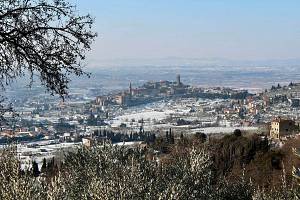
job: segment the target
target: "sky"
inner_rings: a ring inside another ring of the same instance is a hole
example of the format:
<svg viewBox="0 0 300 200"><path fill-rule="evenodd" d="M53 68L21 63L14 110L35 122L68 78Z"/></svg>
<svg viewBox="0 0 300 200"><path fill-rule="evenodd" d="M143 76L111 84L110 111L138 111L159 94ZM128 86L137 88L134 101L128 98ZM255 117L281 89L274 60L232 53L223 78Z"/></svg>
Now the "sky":
<svg viewBox="0 0 300 200"><path fill-rule="evenodd" d="M216 58L240 60L259 60L300 58L300 0L295 0L71 0L76 4L81 13L90 13L96 20L94 29L98 32L98 36L88 57L91 62L115 61L125 59L138 59L183 58L211 59Z"/></svg>

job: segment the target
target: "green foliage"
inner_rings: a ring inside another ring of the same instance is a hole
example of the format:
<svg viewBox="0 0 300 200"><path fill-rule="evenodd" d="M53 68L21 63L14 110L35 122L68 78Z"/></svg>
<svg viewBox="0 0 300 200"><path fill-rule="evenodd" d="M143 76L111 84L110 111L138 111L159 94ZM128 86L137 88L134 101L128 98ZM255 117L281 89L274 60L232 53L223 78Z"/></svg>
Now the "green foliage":
<svg viewBox="0 0 300 200"><path fill-rule="evenodd" d="M194 136L195 139L201 143L205 142L207 139L207 135L204 133L200 132L196 132L196 134Z"/></svg>
<svg viewBox="0 0 300 200"><path fill-rule="evenodd" d="M242 136L242 133L240 129L235 129L233 134L237 137Z"/></svg>
<svg viewBox="0 0 300 200"><path fill-rule="evenodd" d="M234 165L238 165L241 169L245 165L250 163L254 159L256 154L260 152L265 152L269 150L269 146L267 140L262 139L255 135L251 137L244 137L237 133L233 133L235 134L225 136L221 139L217 140L211 140L209 146L212 153L213 158L215 167L217 169L217 173L221 175L225 175L231 171Z"/></svg>
<svg viewBox="0 0 300 200"><path fill-rule="evenodd" d="M35 161L33 161L32 164L32 173L34 177L38 177L40 173L38 165L39 164Z"/></svg>

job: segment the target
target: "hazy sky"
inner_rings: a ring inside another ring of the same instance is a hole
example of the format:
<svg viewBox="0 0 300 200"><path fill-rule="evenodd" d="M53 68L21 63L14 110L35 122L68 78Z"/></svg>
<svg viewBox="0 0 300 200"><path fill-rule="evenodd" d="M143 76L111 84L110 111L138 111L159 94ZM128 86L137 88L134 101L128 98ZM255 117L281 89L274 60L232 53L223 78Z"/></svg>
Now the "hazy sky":
<svg viewBox="0 0 300 200"><path fill-rule="evenodd" d="M96 18L95 28L99 35L89 58L90 60L139 59L151 59L169 57L194 58L218 58L255 60L260 59L277 59L300 58L300 0L72 0L77 4L79 11L88 12Z"/></svg>

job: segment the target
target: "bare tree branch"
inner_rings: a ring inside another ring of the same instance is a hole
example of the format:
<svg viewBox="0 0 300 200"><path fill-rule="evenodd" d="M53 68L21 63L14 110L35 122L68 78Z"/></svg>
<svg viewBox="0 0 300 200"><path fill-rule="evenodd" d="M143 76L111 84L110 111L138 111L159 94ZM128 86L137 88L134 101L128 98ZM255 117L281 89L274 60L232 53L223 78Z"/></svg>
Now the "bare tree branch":
<svg viewBox="0 0 300 200"><path fill-rule="evenodd" d="M35 74L52 94L58 94L62 97L67 96L68 84L70 80L70 75L74 74L78 76L86 74L80 60L84 60L86 51L90 50L93 41L96 35L91 29L94 22L90 15L82 16L78 15L75 7L64 0L2 0L0 3L1 10L0 11L0 86L4 89L13 80L29 72L31 77Z"/></svg>

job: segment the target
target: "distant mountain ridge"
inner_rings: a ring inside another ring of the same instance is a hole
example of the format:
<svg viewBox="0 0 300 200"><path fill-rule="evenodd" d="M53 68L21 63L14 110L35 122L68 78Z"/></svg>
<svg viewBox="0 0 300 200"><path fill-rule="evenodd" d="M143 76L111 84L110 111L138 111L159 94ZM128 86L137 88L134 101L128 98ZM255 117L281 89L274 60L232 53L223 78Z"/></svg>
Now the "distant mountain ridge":
<svg viewBox="0 0 300 200"><path fill-rule="evenodd" d="M262 66L279 67L284 67L291 66L300 68L300 58L284 59L277 59L255 60L242 60L236 59L214 58L191 58L169 57L164 58L159 58L131 59L90 59L87 64L89 69L99 68L118 67L131 67L154 66L211 66L244 66L248 67L253 66L257 66L264 67Z"/></svg>

